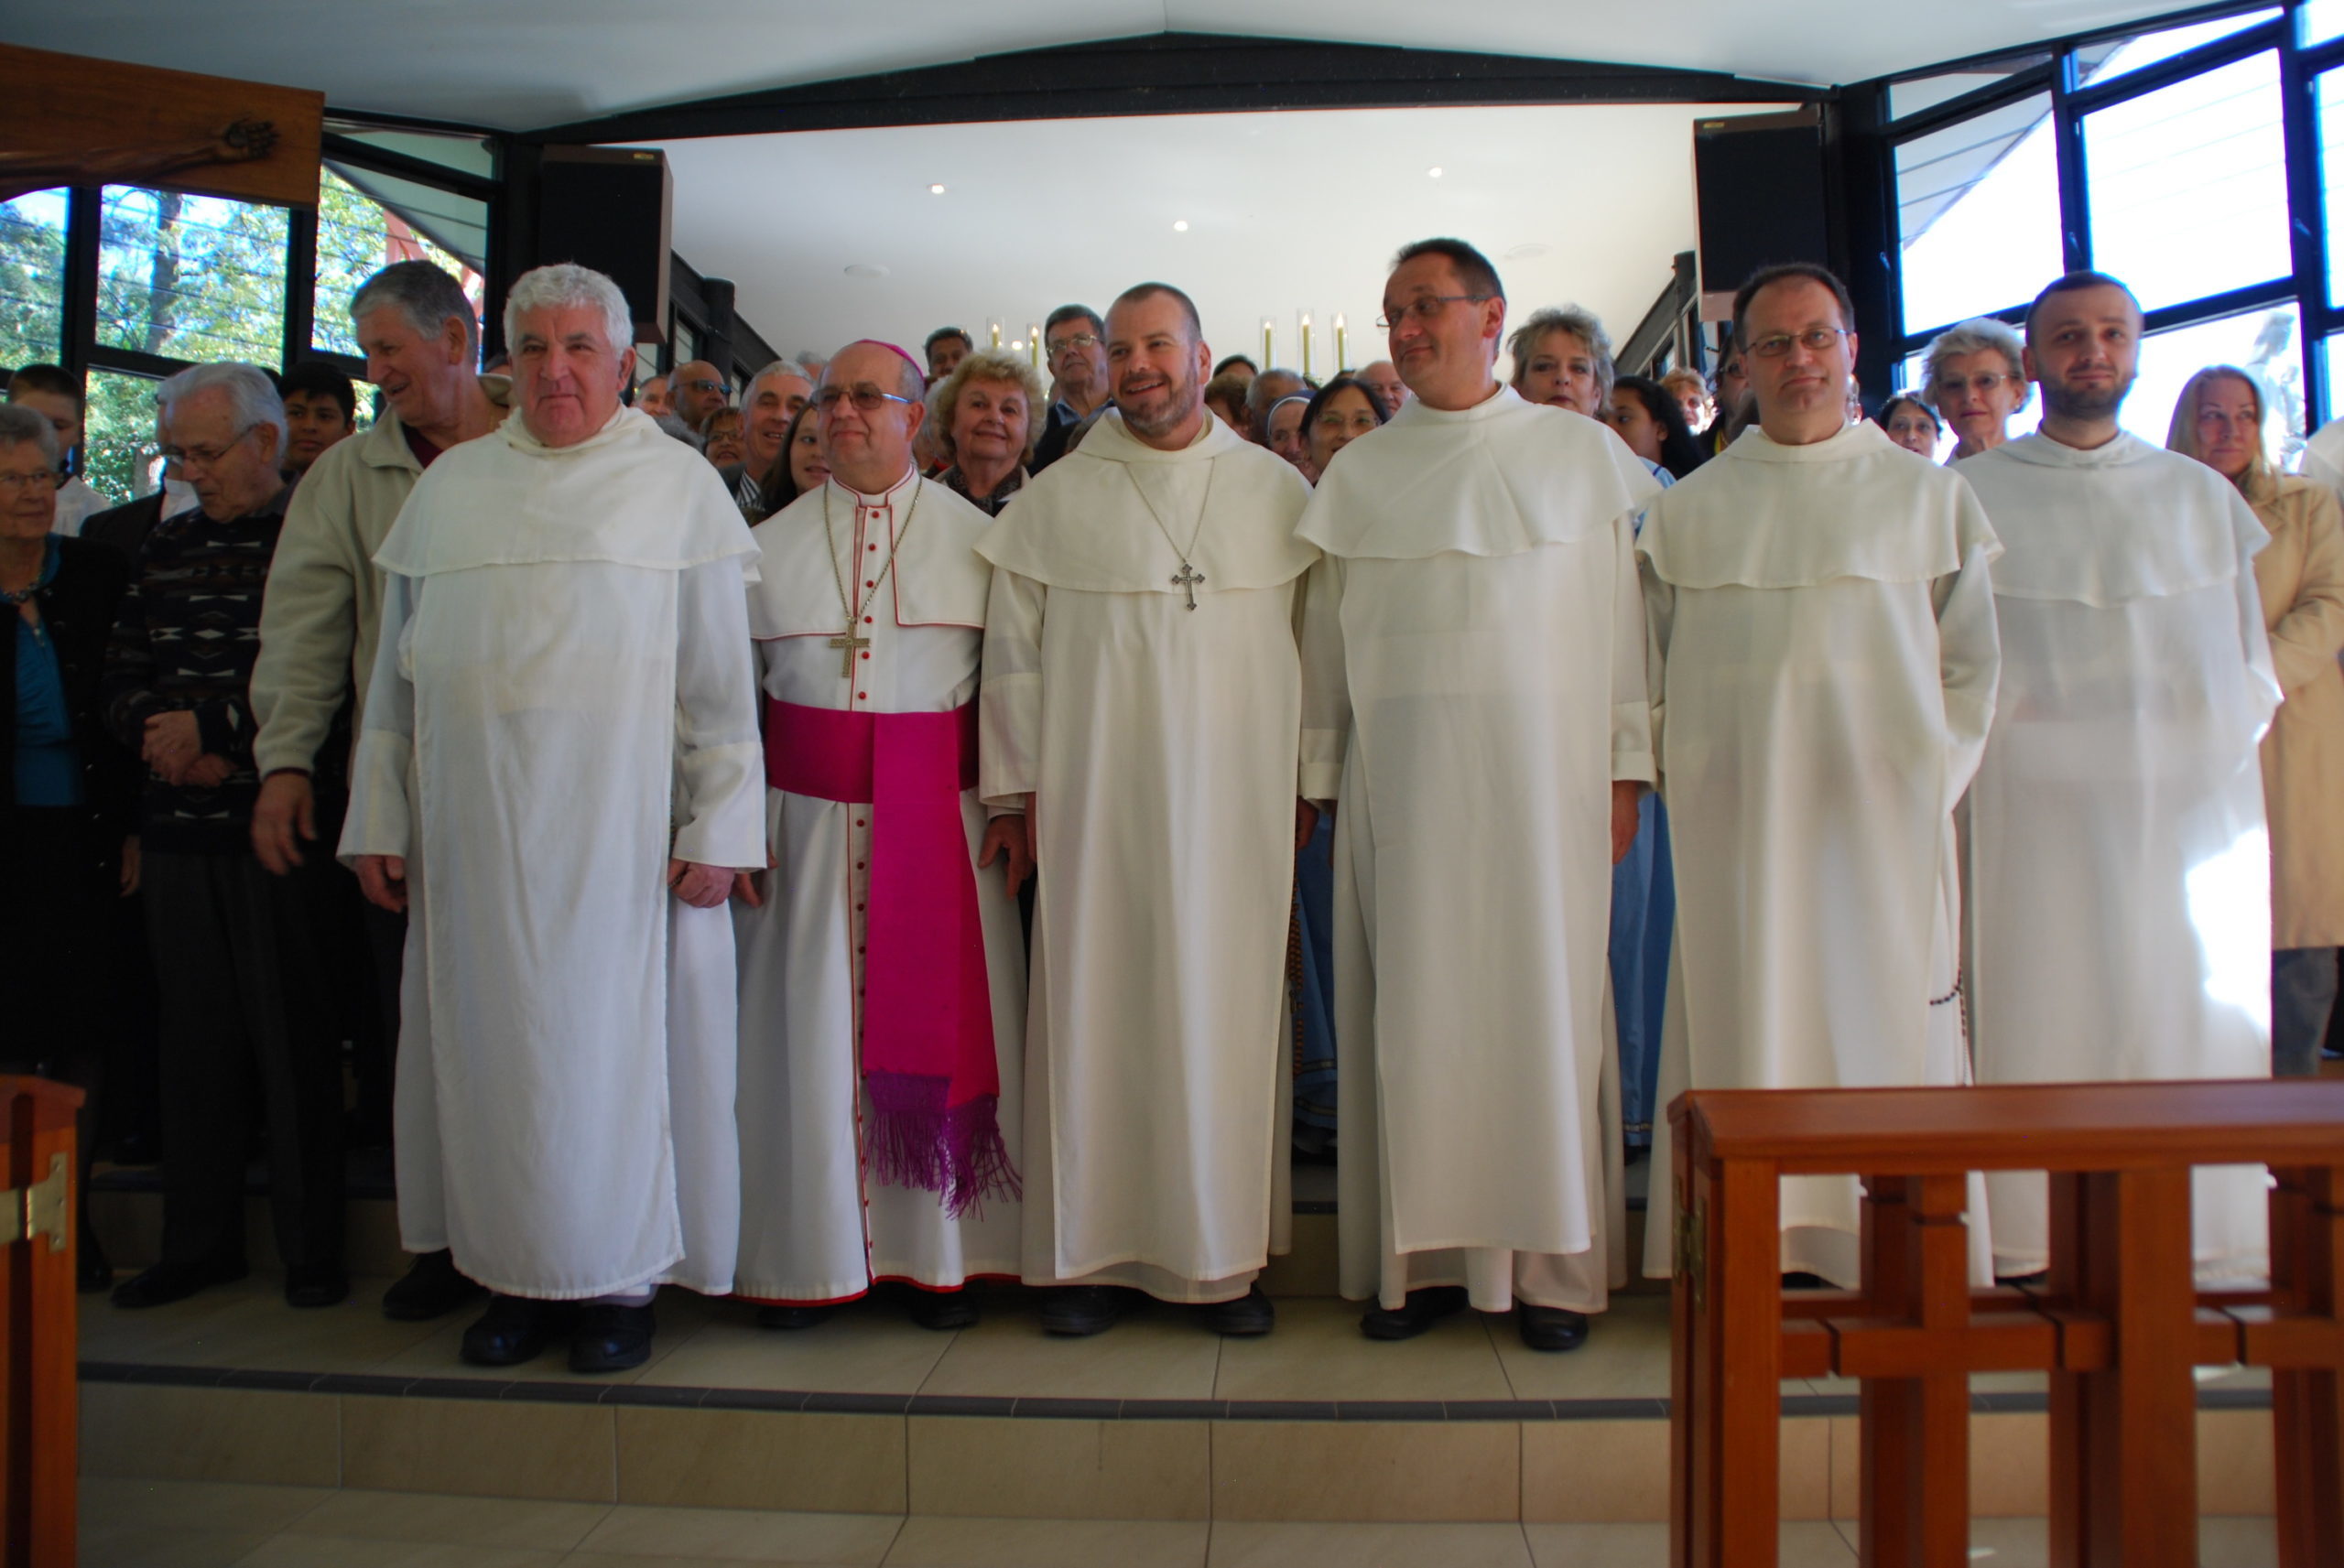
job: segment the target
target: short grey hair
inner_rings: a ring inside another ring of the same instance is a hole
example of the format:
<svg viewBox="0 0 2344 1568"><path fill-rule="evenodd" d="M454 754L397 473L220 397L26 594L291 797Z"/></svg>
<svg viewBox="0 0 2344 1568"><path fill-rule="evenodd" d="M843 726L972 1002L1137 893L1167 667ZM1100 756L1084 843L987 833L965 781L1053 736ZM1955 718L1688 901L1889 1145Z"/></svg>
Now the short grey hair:
<svg viewBox="0 0 2344 1568"><path fill-rule="evenodd" d="M506 297L502 321L508 350L518 341L520 318L534 311L567 308L592 308L602 312L608 347L616 355L634 347L634 317L625 297L615 281L600 272L570 262L536 267L516 279Z"/></svg>
<svg viewBox="0 0 2344 1568"><path fill-rule="evenodd" d="M418 332L428 338L438 336L448 319L461 322L468 356L476 360L479 347L479 325L475 309L458 279L432 263L412 259L383 267L362 283L351 297L350 313L353 325L364 316L384 307L396 309Z"/></svg>
<svg viewBox="0 0 2344 1568"><path fill-rule="evenodd" d="M807 381L810 389L818 379L808 373L804 366L793 360L778 359L765 365L750 377L742 393L741 403L743 409L753 401L757 386L765 380L782 376L793 376Z"/></svg>
<svg viewBox="0 0 2344 1568"><path fill-rule="evenodd" d="M2022 391L2017 408L2023 411L2032 400L2032 386L2026 377L2023 355L2024 346L2019 333L2006 323L1995 318L1976 318L1949 328L1928 344L1923 355L1921 397L1942 415L1938 396L1943 363L1949 357L1991 352L2002 354Z"/></svg>
<svg viewBox="0 0 2344 1568"><path fill-rule="evenodd" d="M968 353L928 395L927 434L930 446L949 462L958 461L951 431L960 394L970 381L1013 384L1025 395L1028 413L1024 460L1031 461L1048 416L1047 396L1038 373L1026 358L1008 350L988 349Z"/></svg>
<svg viewBox="0 0 2344 1568"><path fill-rule="evenodd" d="M60 455L54 427L48 417L23 405L0 403L0 449L28 443L38 447L52 470L60 464Z"/></svg>
<svg viewBox="0 0 2344 1568"><path fill-rule="evenodd" d="M188 398L215 391L227 395L237 426L246 428L266 425L273 428L276 438L271 460L282 461L287 439L288 420L275 383L265 371L250 363L228 362L196 364L164 380L157 397L164 416L168 419L175 406Z"/></svg>
<svg viewBox="0 0 2344 1568"><path fill-rule="evenodd" d="M1570 334L1585 344L1595 363L1599 404L1611 404L1616 377L1612 346L1600 318L1581 306L1568 303L1561 308L1543 308L1526 318L1509 338L1506 348L1514 362L1513 384L1517 390L1525 373L1526 364L1545 337L1557 331Z"/></svg>

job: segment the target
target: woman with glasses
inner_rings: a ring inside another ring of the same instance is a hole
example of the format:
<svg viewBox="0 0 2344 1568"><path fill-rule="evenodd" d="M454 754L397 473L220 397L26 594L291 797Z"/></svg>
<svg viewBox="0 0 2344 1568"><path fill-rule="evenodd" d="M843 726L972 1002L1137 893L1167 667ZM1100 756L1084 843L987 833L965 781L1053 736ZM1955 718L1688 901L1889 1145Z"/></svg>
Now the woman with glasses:
<svg viewBox="0 0 2344 1568"><path fill-rule="evenodd" d="M1967 320L1937 336L1925 351L1921 398L1932 406L1957 437L1957 446L1946 460L1955 462L2003 444L2009 421L2029 405L2032 388L2024 372L2022 340L2010 326L1993 318Z"/></svg>
<svg viewBox="0 0 2344 1568"><path fill-rule="evenodd" d="M1367 384L1346 373L1333 378L1308 400L1303 415L1302 429L1311 469L1316 475L1323 475L1333 456L1346 445L1386 423L1390 416L1380 396Z"/></svg>
<svg viewBox="0 0 2344 1568"><path fill-rule="evenodd" d="M109 1033L102 999L109 995L107 915L117 852L124 849L137 785L127 758L107 737L100 721L100 680L114 610L127 579L127 565L103 546L54 533L60 454L49 419L30 407L0 406L0 602L9 612L0 633L0 689L14 696L10 722L0 730L1 862L6 864L6 895L0 899L0 951L12 977L3 1061L9 1071L37 1071L77 1084L89 1093L79 1116L82 1176L92 1155L102 1044ZM79 1281L84 1292L107 1288L111 1271L82 1208ZM121 893L135 890L138 865L134 852L121 861Z"/></svg>
<svg viewBox="0 0 2344 1568"><path fill-rule="evenodd" d="M2202 369L2184 386L2173 416L2166 446L2211 466L2237 487L2271 536L2252 563L2274 668L2284 697L2260 748L2272 855L2273 1062L2277 1076L2315 1076L2338 986L2336 948L2344 945L2344 806L2335 788L2344 773L2344 675L2337 657L2344 643L2344 510L2328 486L2276 471L2263 437L2267 404L2262 384L2247 372L2227 365Z"/></svg>
<svg viewBox="0 0 2344 1568"><path fill-rule="evenodd" d="M1894 443L1920 456L1935 460L1943 428L1937 414L1920 396L1901 393L1890 398L1880 410L1878 422Z"/></svg>
<svg viewBox="0 0 2344 1568"><path fill-rule="evenodd" d="M721 469L738 465L744 460L745 448L741 410L721 406L703 416L697 432L703 454L711 464Z"/></svg>

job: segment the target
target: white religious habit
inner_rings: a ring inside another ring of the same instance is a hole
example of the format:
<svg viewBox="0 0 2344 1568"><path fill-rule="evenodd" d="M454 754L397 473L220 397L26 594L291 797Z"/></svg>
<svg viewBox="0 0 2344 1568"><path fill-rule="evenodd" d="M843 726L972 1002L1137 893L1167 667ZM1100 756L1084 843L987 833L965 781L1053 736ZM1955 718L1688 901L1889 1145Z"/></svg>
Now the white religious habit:
<svg viewBox="0 0 2344 1568"><path fill-rule="evenodd" d="M1957 1085L1969 1081L1958 977L1959 892L1952 811L1977 767L1993 708L1999 659L1990 564L2001 551L1984 511L1961 478L1903 449L1868 420L1811 445L1782 445L1754 427L1652 504L1638 542L1651 637L1659 773L1675 842L1677 910L1661 1066L1661 1105L1689 1088L1839 1088ZM1791 1177L1781 1185L1782 1266L1853 1288L1861 1279L1861 1195L1856 1177ZM1673 1138L1656 1119L1644 1272L1670 1273ZM1970 1202L1973 1274L1986 1273L1983 1192Z"/></svg>
<svg viewBox="0 0 2344 1568"><path fill-rule="evenodd" d="M2001 697L1984 761L1967 801L1967 962L1977 1076L1981 1083L2242 1078L2270 1075L2270 888L2264 804L2257 747L2280 699L2251 561L2268 536L2236 487L2208 467L2128 435L2083 451L2035 433L1956 465L1980 498L2007 551L1993 574L2003 653ZM2201 1278L2255 1276L2267 1267L2267 1200L2261 1169L2226 1166L2195 1173L2195 1249ZM1990 1177L1997 1268L2006 1274L2039 1270L2048 1258L2047 1190L2040 1174Z"/></svg>
<svg viewBox="0 0 2344 1568"><path fill-rule="evenodd" d="M981 714L981 795L994 810L1021 810L1031 795L1038 892L1033 929L1025 1100L1023 1274L1028 1284L1129 1285L1167 1301L1206 1303L1239 1299L1286 1235L1285 965L1292 891L1300 676L1294 623L1300 581L1316 554L1293 535L1308 491L1292 466L1211 418L1187 449L1161 452L1137 440L1111 409L1076 449L1033 479L977 544L996 568L988 609Z"/></svg>
<svg viewBox="0 0 2344 1568"><path fill-rule="evenodd" d="M1477 1309L1505 1312L1515 1303L1597 1313L1627 1277L1617 1076L1608 987L1612 784L1652 781L1644 629L1633 551L1633 514L1658 491L1636 457L1606 426L1502 389L1471 408L1449 412L1415 400L1329 463L1299 532L1325 554L1308 589L1301 795L1339 805L1334 840L1340 1292L1397 1309L1409 1290L1462 1284Z"/></svg>
<svg viewBox="0 0 2344 1568"><path fill-rule="evenodd" d="M732 930L726 910L689 908L667 889L668 859L741 868L762 865L757 730L744 592L756 548L715 471L638 412L622 409L597 435L569 448L540 445L515 412L492 438L450 449L419 480L374 560L386 572L383 624L340 854L405 856L410 905L394 1110L402 1243L411 1252L450 1248L460 1271L502 1294L583 1300L671 1281L711 1294L731 1290L739 1229L739 1169L732 1108L736 1033Z"/></svg>
<svg viewBox="0 0 2344 1568"><path fill-rule="evenodd" d="M832 480L757 526L762 572L749 602L766 705L767 826L772 862L763 908L735 907L742 963L739 1119L743 1163L742 1246L736 1290L755 1299L812 1304L854 1298L879 1279L950 1291L978 1275L1017 1277L1020 1239L1016 1177L1026 989L1020 916L996 866L979 877L973 866L987 818L976 796L976 697L991 569L973 548L992 519L945 487L907 473L885 493L863 496Z"/></svg>

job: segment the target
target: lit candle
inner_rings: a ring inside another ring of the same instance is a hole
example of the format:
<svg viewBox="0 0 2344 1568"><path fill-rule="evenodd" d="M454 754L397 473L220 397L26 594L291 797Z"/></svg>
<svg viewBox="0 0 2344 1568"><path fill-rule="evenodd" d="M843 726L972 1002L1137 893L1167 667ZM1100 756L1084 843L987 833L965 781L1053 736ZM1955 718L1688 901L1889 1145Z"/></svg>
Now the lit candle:
<svg viewBox="0 0 2344 1568"><path fill-rule="evenodd" d="M1029 322L1027 332L1027 342L1032 363L1038 369L1042 362L1042 328L1037 324Z"/></svg>
<svg viewBox="0 0 2344 1568"><path fill-rule="evenodd" d="M1003 339L1002 324L999 319L989 319L988 325L991 341L991 347L997 350L1001 347Z"/></svg>
<svg viewBox="0 0 2344 1568"><path fill-rule="evenodd" d="M1273 318L1266 316L1262 319L1262 369L1266 370L1275 367L1274 336L1275 325Z"/></svg>
<svg viewBox="0 0 2344 1568"><path fill-rule="evenodd" d="M1308 311L1302 311L1299 317L1299 325L1301 344L1302 373L1306 380L1310 379L1312 364L1311 345L1311 320Z"/></svg>
<svg viewBox="0 0 2344 1568"><path fill-rule="evenodd" d="M1343 313L1338 312L1333 318L1337 359L1337 370L1339 373L1348 372L1351 368L1348 362L1346 331L1346 319Z"/></svg>

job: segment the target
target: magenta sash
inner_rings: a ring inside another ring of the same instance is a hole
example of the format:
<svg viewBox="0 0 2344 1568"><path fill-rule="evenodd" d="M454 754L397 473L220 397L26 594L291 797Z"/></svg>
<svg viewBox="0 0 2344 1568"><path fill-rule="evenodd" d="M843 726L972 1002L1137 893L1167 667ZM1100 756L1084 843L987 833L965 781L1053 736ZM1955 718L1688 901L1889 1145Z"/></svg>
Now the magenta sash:
<svg viewBox="0 0 2344 1568"><path fill-rule="evenodd" d="M767 700L766 783L787 793L872 806L861 1072L874 1111L865 1137L874 1173L883 1183L936 1192L956 1218L989 1194L1016 1197L1021 1184L997 1125L999 1086L984 947L960 795L976 783L976 704L948 713L881 713L821 708Z"/></svg>

